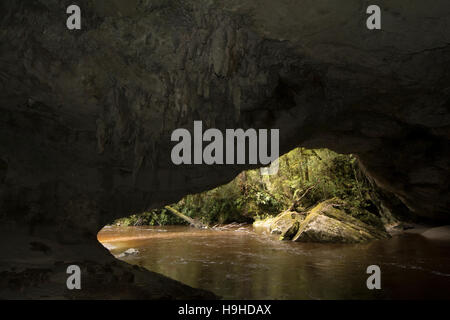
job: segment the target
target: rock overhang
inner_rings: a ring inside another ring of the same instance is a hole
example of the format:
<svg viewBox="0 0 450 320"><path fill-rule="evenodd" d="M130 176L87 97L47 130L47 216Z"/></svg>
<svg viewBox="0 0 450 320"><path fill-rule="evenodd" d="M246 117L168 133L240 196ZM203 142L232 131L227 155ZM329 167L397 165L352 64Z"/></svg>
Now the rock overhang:
<svg viewBox="0 0 450 320"><path fill-rule="evenodd" d="M450 59L449 4L443 0L432 7L421 1L412 1L408 7L401 1L379 1L386 12L385 29L371 33L364 27L364 12L361 1L305 1L299 4L288 1L228 1L217 3L206 1L130 1L82 1L84 27L80 33L64 30L65 6L57 2L45 3L36 0L25 3L6 1L1 3L0 98L0 205L3 220L26 226L35 233L66 243L84 237L94 241L96 232L106 223L116 218L176 201L186 194L202 191L227 182L247 166L174 166L170 161L170 133L176 128L187 127L196 120L203 120L207 127L228 128L280 128L280 155L297 146L330 148L338 152L355 154L368 175L382 188L398 196L415 216L439 222L449 220L449 150L450 102L448 86Z"/></svg>

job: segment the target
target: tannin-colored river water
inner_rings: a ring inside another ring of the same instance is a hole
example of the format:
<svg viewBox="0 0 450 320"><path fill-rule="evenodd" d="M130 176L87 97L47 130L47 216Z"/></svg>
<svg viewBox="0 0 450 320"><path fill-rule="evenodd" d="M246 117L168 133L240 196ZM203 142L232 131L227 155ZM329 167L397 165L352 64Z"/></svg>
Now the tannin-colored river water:
<svg viewBox="0 0 450 320"><path fill-rule="evenodd" d="M225 299L434 299L450 299L450 242L429 240L417 234L402 234L387 240L374 241L366 244L321 244L282 242L272 237L254 233L250 227L232 229L227 231L201 230L183 226L145 227L115 227L107 226L99 233L98 239L113 255L126 262L144 267L194 287L208 290ZM366 269L369 265L378 265L381 269L381 290L369 290L366 285L367 278ZM123 253L130 248L138 250L129 250L130 254Z"/></svg>

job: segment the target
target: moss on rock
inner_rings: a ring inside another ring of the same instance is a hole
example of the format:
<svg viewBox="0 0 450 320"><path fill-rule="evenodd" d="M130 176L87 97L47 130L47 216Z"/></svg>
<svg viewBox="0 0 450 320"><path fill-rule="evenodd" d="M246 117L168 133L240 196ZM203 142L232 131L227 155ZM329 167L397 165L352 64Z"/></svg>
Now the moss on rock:
<svg viewBox="0 0 450 320"><path fill-rule="evenodd" d="M275 234L280 235L280 239L284 240L288 239L289 241L297 232L301 222L305 219L305 215L294 211L285 211L274 217L267 218L263 220L255 221L253 225L257 232Z"/></svg>
<svg viewBox="0 0 450 320"><path fill-rule="evenodd" d="M293 211L284 211L274 218L274 219L271 224L270 229L270 233L284 235L288 230L292 228L293 224L297 222L301 223L304 220L305 216L297 212Z"/></svg>
<svg viewBox="0 0 450 320"><path fill-rule="evenodd" d="M380 218L364 209L358 209L353 207L346 202L338 198L334 198L322 202L317 205L305 216L304 214L292 211L285 211L273 218L268 218L254 223L255 230L273 234L279 234L279 240L290 240L302 242L353 243L363 242L376 239L383 239L389 237Z"/></svg>
<svg viewBox="0 0 450 320"><path fill-rule="evenodd" d="M390 237L381 222L376 220L379 218L360 208L357 215L371 218L363 220L371 222L371 224L362 221L362 219L358 219L348 212L355 214L355 209L348 206L347 202L334 198L320 203L312 209L301 225L297 233L292 239L293 241L310 242L356 243L377 239L382 239Z"/></svg>

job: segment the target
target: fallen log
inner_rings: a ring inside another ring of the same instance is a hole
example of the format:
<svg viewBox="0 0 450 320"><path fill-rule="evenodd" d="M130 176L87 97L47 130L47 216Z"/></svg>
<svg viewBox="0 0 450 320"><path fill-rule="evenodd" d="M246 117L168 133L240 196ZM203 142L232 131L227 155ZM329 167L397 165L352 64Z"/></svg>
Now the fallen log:
<svg viewBox="0 0 450 320"><path fill-rule="evenodd" d="M196 227L194 228L204 229L208 228L208 227L199 221L194 219L187 216L175 209L167 205L164 207L177 216L186 221L192 226Z"/></svg>

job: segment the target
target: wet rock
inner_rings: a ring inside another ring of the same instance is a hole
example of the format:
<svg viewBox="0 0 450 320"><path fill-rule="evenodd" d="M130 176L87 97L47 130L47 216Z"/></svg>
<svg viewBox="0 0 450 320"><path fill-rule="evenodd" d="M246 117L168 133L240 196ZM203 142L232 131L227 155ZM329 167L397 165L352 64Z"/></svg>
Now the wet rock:
<svg viewBox="0 0 450 320"><path fill-rule="evenodd" d="M414 226L409 224L403 223L399 223L395 225L394 224L393 228L399 230L405 231L406 230L414 229Z"/></svg>
<svg viewBox="0 0 450 320"><path fill-rule="evenodd" d="M139 253L139 251L138 250L134 248L129 248L131 249L128 249L122 253L117 256L118 258L127 257L125 256L135 255Z"/></svg>

